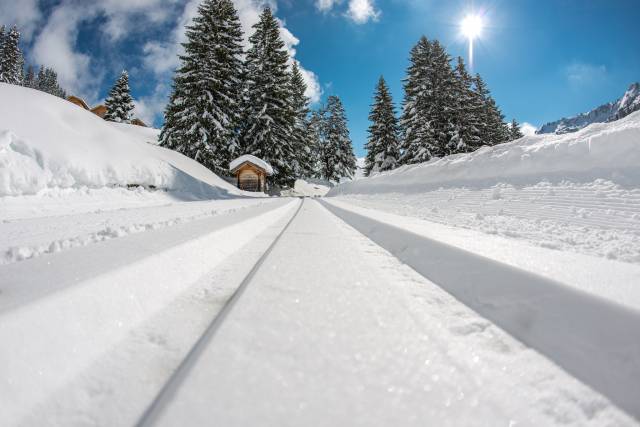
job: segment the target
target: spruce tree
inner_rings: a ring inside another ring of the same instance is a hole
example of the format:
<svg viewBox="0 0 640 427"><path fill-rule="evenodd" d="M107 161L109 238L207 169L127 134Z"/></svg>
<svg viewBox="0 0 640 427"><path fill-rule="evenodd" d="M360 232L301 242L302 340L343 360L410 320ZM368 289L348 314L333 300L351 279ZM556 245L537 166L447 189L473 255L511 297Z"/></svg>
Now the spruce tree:
<svg viewBox="0 0 640 427"><path fill-rule="evenodd" d="M228 174L229 162L243 153L239 146L238 133L241 120L241 88L243 68L242 61L242 29L237 12L231 0L206 0L198 7L198 13L186 31L187 42L183 44L185 52L180 58L181 64L174 77L173 92L165 112L165 124L159 137L161 145L179 152L198 161L218 174Z"/></svg>
<svg viewBox="0 0 640 427"><path fill-rule="evenodd" d="M374 101L371 111L369 115L369 119L372 123L368 130L369 136L368 141L365 146L367 153L365 160L365 173L368 177L371 172L380 172L393 169L395 168L399 159L399 127L394 108L392 97L383 76L381 76L377 85L374 97Z"/></svg>
<svg viewBox="0 0 640 427"><path fill-rule="evenodd" d="M449 145L449 154L474 151L482 145L481 135L484 101L473 92L473 79L469 74L462 58L458 56L458 60L454 71L457 79L455 90L455 98L457 102L455 122L455 133Z"/></svg>
<svg viewBox="0 0 640 427"><path fill-rule="evenodd" d="M107 111L104 117L104 120L121 123L131 123L132 117L132 112L134 108L133 99L130 91L128 74L124 69L113 87L110 91L105 103Z"/></svg>
<svg viewBox="0 0 640 427"><path fill-rule="evenodd" d="M26 76L23 83L24 86L30 88L35 89L37 84L36 79L35 73L32 65L29 65L28 67Z"/></svg>
<svg viewBox="0 0 640 427"><path fill-rule="evenodd" d="M5 27L4 25L0 25L0 65L3 57L3 52L6 36L5 31Z"/></svg>
<svg viewBox="0 0 640 427"><path fill-rule="evenodd" d="M519 139L523 137L524 137L524 135L521 130L521 128L519 124L515 118L513 118L509 130L510 135L509 140L511 141Z"/></svg>
<svg viewBox="0 0 640 427"><path fill-rule="evenodd" d="M437 149L433 130L431 126L431 118L428 114L428 93L430 89L429 78L431 67L432 44L424 35L412 49L410 56L410 64L407 71L407 76L404 80L404 91L403 110L400 123L402 128L401 159L401 164L410 164L424 162L430 160L432 156L437 155Z"/></svg>
<svg viewBox="0 0 640 427"><path fill-rule="evenodd" d="M509 141L509 129L504 121L504 117L497 106L481 76L477 73L474 79L475 94L481 101L483 106L481 114L482 120L481 138L484 145L494 145Z"/></svg>
<svg viewBox="0 0 640 427"><path fill-rule="evenodd" d="M19 85L22 85L23 65L24 61L22 53L20 50L19 45L20 34L14 25L9 32L4 37L2 49L2 55L0 58L0 82Z"/></svg>
<svg viewBox="0 0 640 427"><path fill-rule="evenodd" d="M313 140L310 127L309 112L309 99L305 94L307 87L296 61L294 61L292 67L290 85L291 101L294 117L294 122L292 132L292 139L294 146L295 156L296 160L294 168L295 177L309 177L313 175L314 169L314 160L312 154L312 150Z"/></svg>
<svg viewBox="0 0 640 427"><path fill-rule="evenodd" d="M327 101L326 112L324 120L324 136L325 140L323 144L324 155L323 164L323 177L331 181L339 182L342 177L352 178L356 169L356 159L353 150L352 142L349 135L345 110L339 97L335 96L330 96Z"/></svg>
<svg viewBox="0 0 640 427"><path fill-rule="evenodd" d="M295 176L296 152L292 135L295 121L288 67L289 56L281 37L278 23L269 8L265 8L258 22L253 27L255 32L249 39L251 45L246 55L245 110L245 126L243 134L243 144L247 153L252 154L270 163L274 169L274 176L270 179L277 184L285 186L293 184Z"/></svg>

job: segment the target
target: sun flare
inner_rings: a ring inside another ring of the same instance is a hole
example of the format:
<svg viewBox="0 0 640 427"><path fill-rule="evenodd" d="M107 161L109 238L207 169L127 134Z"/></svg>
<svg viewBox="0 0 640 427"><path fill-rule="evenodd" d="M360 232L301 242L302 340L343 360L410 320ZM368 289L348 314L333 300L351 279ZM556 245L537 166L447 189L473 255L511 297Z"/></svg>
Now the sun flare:
<svg viewBox="0 0 640 427"><path fill-rule="evenodd" d="M461 24L461 30L463 35L469 39L472 40L480 36L482 32L483 26L483 22L482 18L478 15L467 15L463 20Z"/></svg>

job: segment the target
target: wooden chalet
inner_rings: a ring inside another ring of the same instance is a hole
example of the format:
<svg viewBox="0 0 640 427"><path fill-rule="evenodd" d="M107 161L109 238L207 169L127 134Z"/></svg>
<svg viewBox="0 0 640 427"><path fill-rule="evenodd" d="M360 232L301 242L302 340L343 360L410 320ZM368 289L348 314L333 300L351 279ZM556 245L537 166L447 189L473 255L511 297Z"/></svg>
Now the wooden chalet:
<svg viewBox="0 0 640 427"><path fill-rule="evenodd" d="M230 170L236 179L237 187L242 190L253 192L265 192L268 190L267 181L267 177L273 175L273 169L268 163L263 160L251 155L243 155L230 163Z"/></svg>
<svg viewBox="0 0 640 427"><path fill-rule="evenodd" d="M66 99L70 102L77 105L82 108L90 112L103 119L107 112L107 108L104 104L100 104L92 108L89 107L85 101L81 98L74 96L70 96ZM143 121L137 118L133 118L131 122L132 126L133 125L145 127L149 127Z"/></svg>

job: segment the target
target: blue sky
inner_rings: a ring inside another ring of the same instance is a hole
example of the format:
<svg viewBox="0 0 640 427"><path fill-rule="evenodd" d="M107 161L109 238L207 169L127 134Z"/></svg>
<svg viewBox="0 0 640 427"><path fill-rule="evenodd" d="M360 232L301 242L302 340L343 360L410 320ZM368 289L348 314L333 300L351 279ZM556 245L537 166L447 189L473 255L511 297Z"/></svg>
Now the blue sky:
<svg viewBox="0 0 640 427"><path fill-rule="evenodd" d="M441 40L452 56L467 55L467 43L460 35L459 22L470 11L483 14L486 25L481 38L476 42L474 70L482 74L506 116L538 126L546 122L586 110L619 97L631 82L640 81L640 6L636 0L447 0L235 0L245 29L251 26L263 5L270 4L282 22L283 34L292 54L302 64L311 87L308 93L318 100L334 93L344 100L357 155L362 155L368 125L367 118L374 85L381 74L387 79L398 107L402 99L402 81L408 62L408 52L421 35ZM128 68L139 115L160 125L184 24L193 14L199 0L104 0L97 2L86 0L0 0L0 18L4 24L19 23L24 35L24 46L30 63L53 65L60 74L63 85L93 103L102 100L121 69Z"/></svg>

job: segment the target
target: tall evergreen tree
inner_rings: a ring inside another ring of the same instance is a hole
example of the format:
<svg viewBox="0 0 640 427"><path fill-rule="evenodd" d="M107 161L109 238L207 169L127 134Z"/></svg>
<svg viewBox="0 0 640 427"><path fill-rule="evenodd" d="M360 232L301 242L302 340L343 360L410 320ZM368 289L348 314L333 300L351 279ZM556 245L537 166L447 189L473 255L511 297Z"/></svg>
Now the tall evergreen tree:
<svg viewBox="0 0 640 427"><path fill-rule="evenodd" d="M20 34L16 26L13 26L5 36L2 48L2 55L0 58L0 82L19 85L22 85L23 66L24 62L23 56L19 46Z"/></svg>
<svg viewBox="0 0 640 427"><path fill-rule="evenodd" d="M476 74L474 81L475 92L483 104L482 115L481 113L482 121L481 137L483 145L494 145L509 141L509 129L504 121L504 117L491 95L489 90L480 75Z"/></svg>
<svg viewBox="0 0 640 427"><path fill-rule="evenodd" d="M353 150L352 142L349 135L346 114L342 103L339 97L335 96L330 96L327 101L326 111L324 121L323 161L322 174L325 179L337 182L343 177L352 178L356 169L356 159Z"/></svg>
<svg viewBox="0 0 640 427"><path fill-rule="evenodd" d="M521 128L519 124L515 118L513 118L509 130L510 135L509 140L511 141L519 139L523 137L524 137L524 135L521 130Z"/></svg>
<svg viewBox="0 0 640 427"><path fill-rule="evenodd" d="M3 57L3 52L6 36L5 30L5 26L4 25L0 25L0 65Z"/></svg>
<svg viewBox="0 0 640 427"><path fill-rule="evenodd" d="M159 137L161 145L182 153L198 161L220 175L228 173L229 162L242 153L239 146L238 133L241 117L241 85L243 68L242 61L242 29L237 12L231 0L206 0L198 7L198 13L186 32L187 42L183 44L185 52L180 58L181 64L174 78L173 92L165 112L165 124Z"/></svg>
<svg viewBox="0 0 640 427"><path fill-rule="evenodd" d="M279 185L292 185L295 177L296 152L292 135L295 121L288 67L289 56L280 34L279 26L270 9L265 7L258 22L253 27L255 32L249 39L251 46L246 54L245 111L245 126L243 134L243 142L246 152L261 158L270 163L274 169L273 181Z"/></svg>
<svg viewBox="0 0 640 427"><path fill-rule="evenodd" d="M457 78L455 90L455 98L457 102L455 122L455 133L449 144L449 154L472 151L478 148L482 145L481 137L482 119L484 104L483 100L474 93L473 88L473 79L469 74L462 58L458 56L458 60L454 71Z"/></svg>
<svg viewBox="0 0 640 427"><path fill-rule="evenodd" d="M52 68L46 67L41 66L39 70L34 84L34 88L52 95L60 97L64 99L66 98L66 94L65 90L60 87L57 77L57 73Z"/></svg>
<svg viewBox="0 0 640 427"><path fill-rule="evenodd" d="M429 77L431 66L432 44L424 35L412 49L410 55L410 64L407 71L407 76L404 80L404 92L403 109L400 123L402 128L401 159L402 164L418 163L427 161L437 153L437 149L431 125L431 119L428 115L427 97L429 89Z"/></svg>
<svg viewBox="0 0 640 427"><path fill-rule="evenodd" d="M367 176L372 172L379 172L389 170L395 168L399 159L399 128L398 121L396 117L392 97L388 87L383 77L381 76L377 85L374 97L374 102L368 119L372 122L368 130L369 136L367 144L365 146L367 153L365 160L365 172Z"/></svg>
<svg viewBox="0 0 640 427"><path fill-rule="evenodd" d="M314 169L314 160L312 154L312 147L314 143L310 128L309 109L309 98L305 95L307 88L297 62L293 61L290 84L291 100L291 104L293 109L294 121L292 132L292 139L294 147L296 161L294 169L295 176L300 177L309 177L313 175Z"/></svg>
<svg viewBox="0 0 640 427"><path fill-rule="evenodd" d="M32 65L29 65L28 67L26 76L23 83L24 86L30 88L35 89L37 84L36 77L34 70Z"/></svg>
<svg viewBox="0 0 640 427"><path fill-rule="evenodd" d="M123 71L113 87L110 91L105 103L107 111L104 118L104 120L122 123L130 123L132 119L132 114L134 106L129 85L129 79L127 71Z"/></svg>

